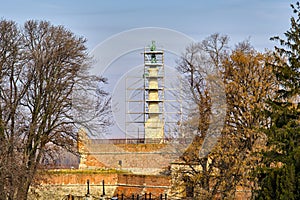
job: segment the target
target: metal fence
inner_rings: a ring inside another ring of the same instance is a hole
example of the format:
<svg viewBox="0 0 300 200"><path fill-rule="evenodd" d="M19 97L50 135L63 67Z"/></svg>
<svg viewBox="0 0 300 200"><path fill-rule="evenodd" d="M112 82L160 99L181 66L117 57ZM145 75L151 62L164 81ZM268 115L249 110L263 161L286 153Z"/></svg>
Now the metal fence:
<svg viewBox="0 0 300 200"><path fill-rule="evenodd" d="M101 197L91 196L92 195L78 196L72 195L70 194L65 196L62 200L166 200L168 199L167 194L161 194L157 196L156 196L151 193L146 193L142 195L140 194L133 194L129 196L127 196L123 194L112 197L111 198L102 196Z"/></svg>
<svg viewBox="0 0 300 200"><path fill-rule="evenodd" d="M167 200L167 194L161 194L157 196L156 196L151 193L146 193L142 195L140 194L133 194L129 196L125 196L124 194L118 195L112 198L114 200L114 199L117 200Z"/></svg>

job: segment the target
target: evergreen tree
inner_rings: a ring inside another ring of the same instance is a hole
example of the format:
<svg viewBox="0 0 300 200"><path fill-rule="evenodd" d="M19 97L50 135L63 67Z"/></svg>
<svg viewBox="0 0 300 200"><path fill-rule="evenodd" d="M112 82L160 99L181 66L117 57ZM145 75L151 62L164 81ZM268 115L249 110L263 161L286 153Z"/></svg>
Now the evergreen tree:
<svg viewBox="0 0 300 200"><path fill-rule="evenodd" d="M276 62L272 64L278 83L278 88L276 94L276 98L269 101L269 107L267 114L270 121L270 125L265 132L268 138L266 151L263 156L263 167L258 177L259 190L256 197L258 199L300 199L300 115L299 96L300 80L300 3L298 2L291 6L295 15L291 17L291 27L284 34L285 40L279 37L275 37L271 39L279 42L281 47L275 47L275 52Z"/></svg>

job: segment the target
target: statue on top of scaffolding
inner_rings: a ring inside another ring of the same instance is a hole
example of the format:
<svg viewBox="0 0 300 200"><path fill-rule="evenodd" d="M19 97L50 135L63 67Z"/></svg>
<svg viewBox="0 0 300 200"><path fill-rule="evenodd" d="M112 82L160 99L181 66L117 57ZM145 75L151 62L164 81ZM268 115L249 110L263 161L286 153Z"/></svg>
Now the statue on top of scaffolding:
<svg viewBox="0 0 300 200"><path fill-rule="evenodd" d="M156 51L156 47L155 42L153 39L152 44L150 48L150 51ZM152 54L151 57L151 63L156 63L156 58L155 54Z"/></svg>
<svg viewBox="0 0 300 200"><path fill-rule="evenodd" d="M153 40L151 45L150 48L151 51L156 51L156 48L155 41Z"/></svg>

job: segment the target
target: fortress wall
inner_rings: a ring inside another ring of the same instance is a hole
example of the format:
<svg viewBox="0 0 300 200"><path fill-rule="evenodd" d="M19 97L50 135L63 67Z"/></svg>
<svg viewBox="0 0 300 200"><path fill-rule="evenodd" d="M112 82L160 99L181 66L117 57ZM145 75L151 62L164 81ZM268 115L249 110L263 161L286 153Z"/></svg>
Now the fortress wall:
<svg viewBox="0 0 300 200"><path fill-rule="evenodd" d="M142 194L151 192L152 194L157 196L161 194L167 193L170 186L170 177L164 176L144 175L128 174L108 173L100 174L94 173L96 174L89 173L85 174L75 173L63 173L59 174L45 175L40 176L40 182L35 186L31 188L31 191L29 196L29 200L42 199L47 199L60 200L70 194L74 196L79 196L83 197L87 192L87 179L90 183L90 192L91 196L99 198L102 194L102 180L104 180L105 186L105 194L109 197L116 196L117 194L121 195L122 193L126 196L130 196L132 194Z"/></svg>
<svg viewBox="0 0 300 200"><path fill-rule="evenodd" d="M86 142L86 144L81 146L82 152L81 150L80 169L90 169L109 168L125 170L135 173L142 174L157 174L161 171L166 167L170 165L172 158L167 156L160 152L160 150L166 147L166 144L94 144L90 142Z"/></svg>
<svg viewBox="0 0 300 200"><path fill-rule="evenodd" d="M72 171L69 173L64 172L52 174L40 175L37 183L31 187L29 196L29 200L42 200L46 199L57 200L61 200L65 197L70 194L74 196L85 196L87 193L87 179L90 183L90 194L93 196L100 197L102 194L102 182L104 179L105 186L105 190L106 194L111 195L115 192L118 184L118 174L114 173L92 174L94 173L76 173L76 170Z"/></svg>

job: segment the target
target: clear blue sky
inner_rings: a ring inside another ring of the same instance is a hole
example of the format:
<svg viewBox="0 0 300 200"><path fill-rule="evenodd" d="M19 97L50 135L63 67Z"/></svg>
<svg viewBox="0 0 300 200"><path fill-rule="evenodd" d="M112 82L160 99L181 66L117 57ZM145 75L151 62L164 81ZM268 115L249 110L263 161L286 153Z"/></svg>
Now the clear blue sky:
<svg viewBox="0 0 300 200"><path fill-rule="evenodd" d="M29 19L46 20L56 25L63 25L69 29L77 35L83 36L88 39L88 47L90 51L98 44L110 36L129 29L143 27L159 27L172 29L183 33L198 41L216 32L228 35L231 39L231 45L245 39L249 39L256 49L263 51L265 47L271 49L275 43L268 40L271 36L280 35L289 28L289 19L292 13L289 1L283 0L180 0L153 0L149 1L137 0L46 0L0 0L0 18L13 20L20 24Z"/></svg>

